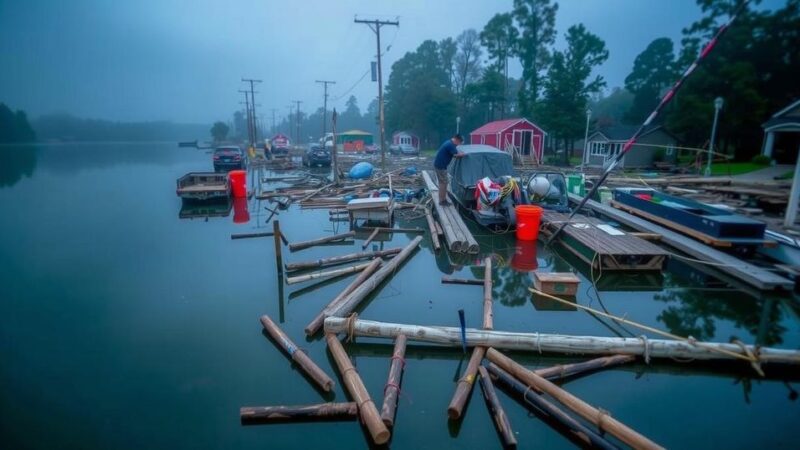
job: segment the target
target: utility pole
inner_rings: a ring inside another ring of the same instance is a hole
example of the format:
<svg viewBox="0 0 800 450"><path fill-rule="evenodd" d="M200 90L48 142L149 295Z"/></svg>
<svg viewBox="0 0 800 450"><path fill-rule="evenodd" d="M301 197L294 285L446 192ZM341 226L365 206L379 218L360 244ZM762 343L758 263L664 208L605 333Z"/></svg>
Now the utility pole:
<svg viewBox="0 0 800 450"><path fill-rule="evenodd" d="M384 108L383 90L382 81L381 48L380 33L381 26L388 25L399 26L399 21L364 20L354 19L355 23L365 24L371 28L376 35L377 41L377 61L378 83L379 111L379 126L380 134L381 156L381 167L385 172L385 156L386 152L385 137Z"/></svg>
<svg viewBox="0 0 800 450"><path fill-rule="evenodd" d="M249 79L241 78L242 82L250 83L250 91L249 89L251 99L250 103L252 111L250 116L252 121L252 127L251 146L254 146L257 139L256 113L255 109L256 105L254 97L255 92L254 89L254 83L261 83L262 80L253 79Z"/></svg>
<svg viewBox="0 0 800 450"><path fill-rule="evenodd" d="M300 104L304 102L299 100L295 100L292 102L296 103L296 118L295 116L296 133L295 146L298 146L300 141Z"/></svg>
<svg viewBox="0 0 800 450"><path fill-rule="evenodd" d="M333 143L332 156L333 174L333 178L334 184L338 186L339 181L338 159L337 154L336 133L337 117L338 116L335 107L332 114L332 131Z"/></svg>
<svg viewBox="0 0 800 450"><path fill-rule="evenodd" d="M324 84L324 97L323 116L322 125L323 123L322 132L323 148L324 148L326 129L326 116L327 110L328 88L328 84L336 84L336 82L334 81L316 80L316 83ZM334 149L335 151L335 144Z"/></svg>
<svg viewBox="0 0 800 450"><path fill-rule="evenodd" d="M244 103L246 107L247 134L247 138L252 146L253 141L252 134L252 127L251 110L249 97L248 95L249 91L245 90L239 90L239 92L245 94L245 101Z"/></svg>
<svg viewBox="0 0 800 450"><path fill-rule="evenodd" d="M272 116L272 124L271 133L273 136L276 132L276 115L277 108L271 108Z"/></svg>

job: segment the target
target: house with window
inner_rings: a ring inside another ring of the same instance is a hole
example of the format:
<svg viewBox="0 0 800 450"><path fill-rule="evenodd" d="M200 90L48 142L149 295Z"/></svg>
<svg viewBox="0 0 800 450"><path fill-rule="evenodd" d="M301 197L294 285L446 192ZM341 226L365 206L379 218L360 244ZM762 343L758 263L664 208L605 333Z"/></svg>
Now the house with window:
<svg viewBox="0 0 800 450"><path fill-rule="evenodd" d="M658 163L665 163L676 164L678 139L661 126L655 125L644 130L633 147L625 156L618 167L629 168L646 168L653 167ZM606 167L609 162L620 153L626 142L631 138L639 127L618 125L602 128L590 134L587 140L586 152L583 156L585 165Z"/></svg>
<svg viewBox="0 0 800 450"><path fill-rule="evenodd" d="M403 145L409 145L418 151L420 148L420 142L419 137L411 132L407 131L396 131L392 136L392 145L396 146Z"/></svg>
<svg viewBox="0 0 800 450"><path fill-rule="evenodd" d="M525 118L517 118L494 121L487 123L470 133L470 143L489 145L512 154L516 161L541 163L544 144L547 134L543 129Z"/></svg>
<svg viewBox="0 0 800 450"><path fill-rule="evenodd" d="M771 158L778 164L795 164L798 157L798 148L800 148L800 98L783 109L777 112L766 122L761 125L764 131L764 140L762 148L762 154Z"/></svg>

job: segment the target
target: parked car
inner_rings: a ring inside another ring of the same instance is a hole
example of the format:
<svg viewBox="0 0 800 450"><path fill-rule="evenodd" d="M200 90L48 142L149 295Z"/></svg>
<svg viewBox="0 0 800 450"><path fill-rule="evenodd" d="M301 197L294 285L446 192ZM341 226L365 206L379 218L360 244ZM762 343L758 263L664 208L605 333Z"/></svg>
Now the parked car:
<svg viewBox="0 0 800 450"><path fill-rule="evenodd" d="M413 146L409 144L401 144L399 145L400 153L403 155L417 155L419 154L419 150Z"/></svg>
<svg viewBox="0 0 800 450"><path fill-rule="evenodd" d="M303 165L310 167L315 166L331 166L331 154L329 150L318 144L311 144L304 152L302 158Z"/></svg>
<svg viewBox="0 0 800 450"><path fill-rule="evenodd" d="M364 152L367 154L375 154L380 152L380 147L376 144L372 144L364 147Z"/></svg>
<svg viewBox="0 0 800 450"><path fill-rule="evenodd" d="M246 158L244 152L239 146L231 145L224 146L220 146L215 149L213 155L213 166L215 172L220 172L240 169L244 169L246 164Z"/></svg>

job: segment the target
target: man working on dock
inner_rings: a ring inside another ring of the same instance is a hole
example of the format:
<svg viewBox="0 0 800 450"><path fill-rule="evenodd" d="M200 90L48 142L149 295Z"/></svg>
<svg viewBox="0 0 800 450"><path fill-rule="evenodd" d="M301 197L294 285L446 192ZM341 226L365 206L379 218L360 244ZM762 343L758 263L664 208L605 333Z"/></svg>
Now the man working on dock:
<svg viewBox="0 0 800 450"><path fill-rule="evenodd" d="M437 151L434 162L434 166L438 180L439 192L439 204L443 206L448 206L451 204L447 200L447 191L448 179L447 168L453 157L460 158L465 156L465 153L458 151L457 146L463 144L463 139L460 134L456 134L441 145Z"/></svg>

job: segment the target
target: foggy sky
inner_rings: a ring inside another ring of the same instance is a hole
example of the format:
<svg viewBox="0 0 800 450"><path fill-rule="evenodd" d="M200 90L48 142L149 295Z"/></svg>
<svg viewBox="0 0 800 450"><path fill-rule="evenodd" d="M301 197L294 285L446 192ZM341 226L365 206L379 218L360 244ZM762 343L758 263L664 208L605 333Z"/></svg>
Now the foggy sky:
<svg viewBox="0 0 800 450"><path fill-rule="evenodd" d="M358 83L377 51L374 33L364 25L353 23L353 17L400 20L400 27L385 27L382 32L384 55L384 83L388 80L391 64L425 40L454 37L468 27L480 31L493 13L510 11L513 0L395 0L310 0L178 1L140 0L134 1L90 0L53 1L39 0L0 0L0 100L15 109L23 109L33 116L55 112L67 112L78 116L125 121L154 120L206 123L219 119L228 120L244 97L236 91L244 88L241 77L264 79L256 96L266 123L271 123L271 108L276 108L278 120L287 113L290 101L302 99L301 110L309 112L322 106L322 86L314 83L316 79L336 80L328 107L342 108L350 93L357 96L362 113L378 91L368 75ZM611 56L599 71L611 86L622 86L636 56L656 37L671 37L678 47L682 29L702 15L693 0L560 0L556 23L559 35L556 47L564 47L563 33L570 26L579 22L606 41ZM766 0L760 7L781 7L782 0ZM512 64L511 76L520 76L519 63Z"/></svg>

